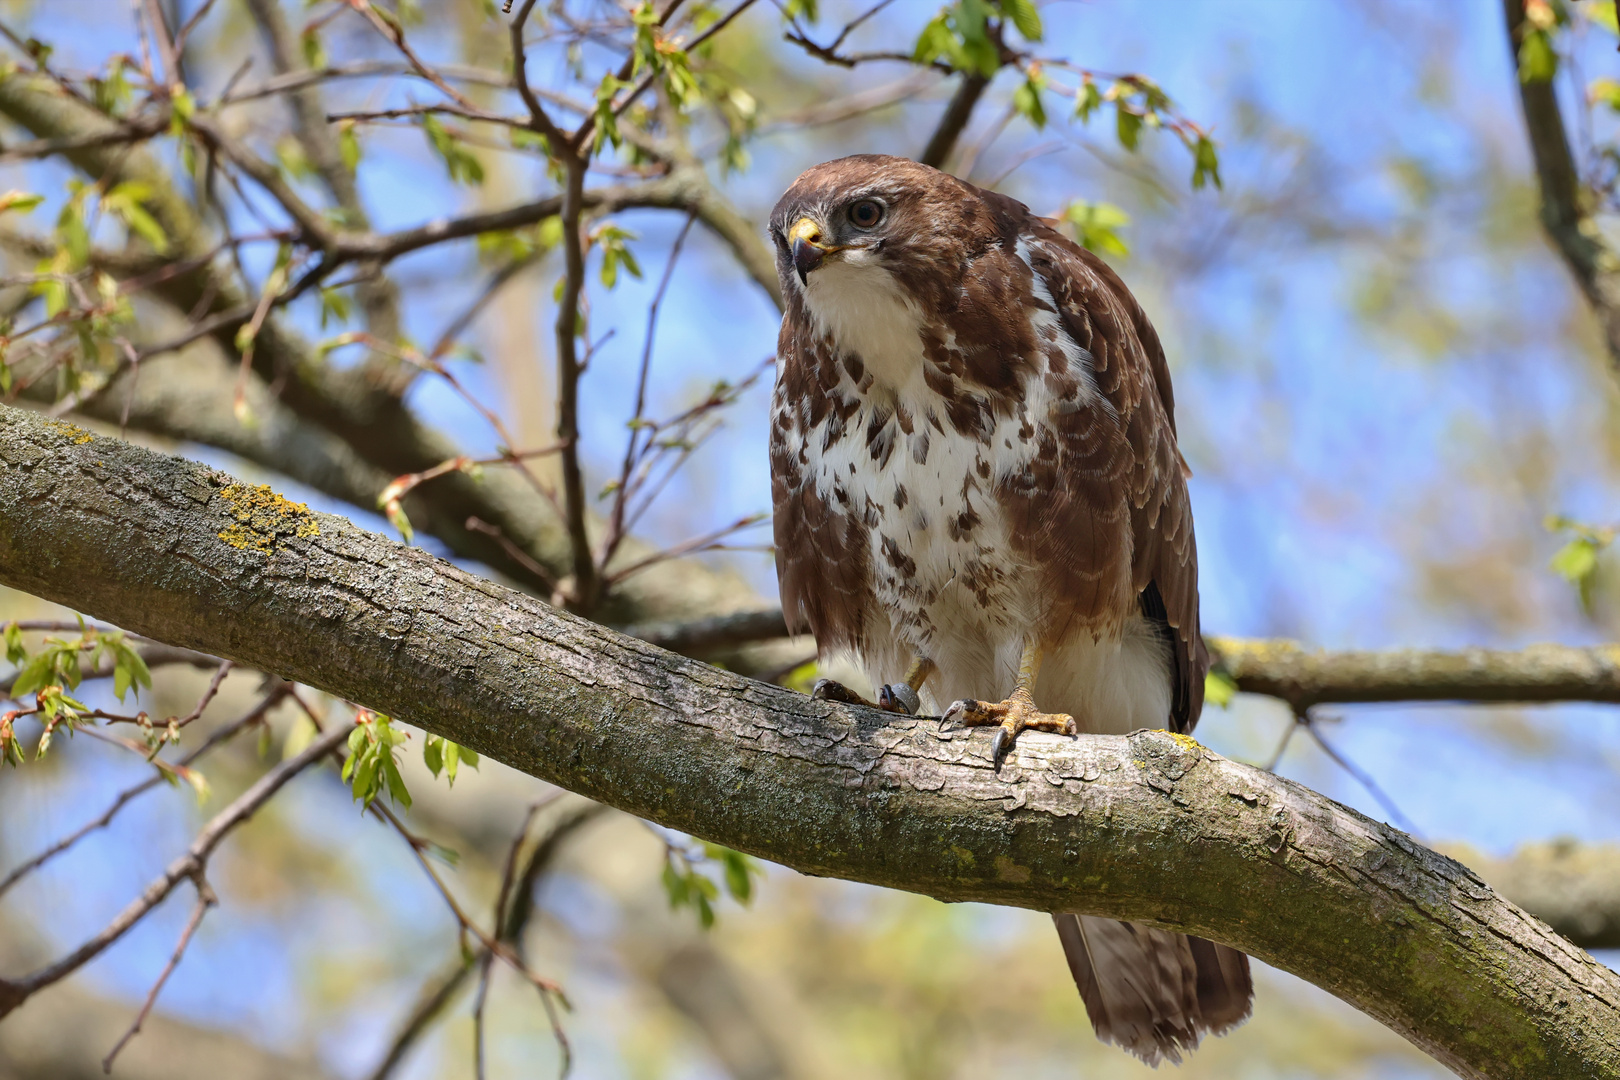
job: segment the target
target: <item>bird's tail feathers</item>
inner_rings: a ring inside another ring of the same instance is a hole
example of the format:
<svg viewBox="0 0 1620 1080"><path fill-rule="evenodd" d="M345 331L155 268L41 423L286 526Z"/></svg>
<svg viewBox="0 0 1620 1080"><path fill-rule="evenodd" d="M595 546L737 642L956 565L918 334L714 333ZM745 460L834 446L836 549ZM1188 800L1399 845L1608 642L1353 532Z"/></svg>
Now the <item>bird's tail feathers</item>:
<svg viewBox="0 0 1620 1080"><path fill-rule="evenodd" d="M1154 1067L1162 1061L1178 1062L1198 1045L1203 1034L1223 1034L1249 1017L1253 993L1247 956L1237 950L1205 940L1140 924L1058 912L1053 916L1070 968L1098 1038L1121 1047Z"/></svg>

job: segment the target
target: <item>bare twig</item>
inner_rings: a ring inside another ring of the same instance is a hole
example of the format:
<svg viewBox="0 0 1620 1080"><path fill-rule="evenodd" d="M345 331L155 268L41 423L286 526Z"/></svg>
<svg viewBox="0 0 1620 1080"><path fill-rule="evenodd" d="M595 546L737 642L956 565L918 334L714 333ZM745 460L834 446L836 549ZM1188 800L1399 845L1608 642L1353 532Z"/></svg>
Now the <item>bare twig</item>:
<svg viewBox="0 0 1620 1080"><path fill-rule="evenodd" d="M1349 761L1328 743L1317 728L1317 720L1308 715L1300 723L1327 756L1364 787L1390 816L1392 821L1414 838L1420 836L1419 832L1370 775Z"/></svg>
<svg viewBox="0 0 1620 1080"><path fill-rule="evenodd" d="M658 316L682 248L696 218L693 212L688 217L672 244L665 268L648 309L648 321L637 380L634 406L617 488L598 565L605 569L618 549L624 535L625 513L632 472L636 464L638 447L642 440L642 422L646 408L646 395Z"/></svg>
<svg viewBox="0 0 1620 1080"><path fill-rule="evenodd" d="M159 0L143 0L149 31L157 43L159 54L163 62L166 85L171 88L178 88L184 85L179 53L169 28Z"/></svg>
<svg viewBox="0 0 1620 1080"><path fill-rule="evenodd" d="M154 983L130 1028L123 1034L102 1062L103 1072L110 1074L114 1060L127 1043L139 1033L165 983L178 965L208 909L216 905L219 900L199 870L192 878L197 894L192 914L182 932L174 952Z"/></svg>
<svg viewBox="0 0 1620 1080"><path fill-rule="evenodd" d="M4 1017L38 991L70 975L122 937L170 894L178 884L201 872L218 844L295 776L341 744L349 736L346 728L338 727L318 737L304 751L274 767L204 827L185 854L173 861L137 898L124 908L106 927L67 956L19 980L0 980L0 1017Z"/></svg>
<svg viewBox="0 0 1620 1080"><path fill-rule="evenodd" d="M918 159L923 164L943 169L962 132L968 124L976 106L989 84L990 79L977 73L964 73L943 115Z"/></svg>
<svg viewBox="0 0 1620 1080"><path fill-rule="evenodd" d="M1620 367L1620 269L1620 260L1585 204L1590 203L1569 143L1554 85L1549 81L1517 79L1519 96L1540 189L1542 226L1564 260L1599 321L1613 366ZM1517 72L1517 55L1525 23L1525 0L1503 0L1507 43Z"/></svg>
<svg viewBox="0 0 1620 1080"><path fill-rule="evenodd" d="M353 4L385 38L392 42L417 74L430 82L463 108L476 111L477 106L457 90L433 68L424 63L408 43L402 25L396 17L384 18L374 6L369 3Z"/></svg>
<svg viewBox="0 0 1620 1080"><path fill-rule="evenodd" d="M107 827L125 805L164 782L162 775L158 774L121 792L101 815L11 870L0 882L0 896L20 880L48 861L67 850L91 833ZM289 693L291 683L279 682L251 709L242 716L214 732L194 750L177 761L171 767L190 766L218 746L240 734L246 728L262 721L265 715Z"/></svg>
<svg viewBox="0 0 1620 1080"><path fill-rule="evenodd" d="M662 561L713 549L726 537L744 529L764 523L769 514L760 513L743 517L721 528L654 553L625 567L616 570L605 578L606 584L613 585Z"/></svg>
<svg viewBox="0 0 1620 1080"><path fill-rule="evenodd" d="M566 840L582 827L608 810L604 805L578 800L553 818L512 877L510 887L503 887L507 900L497 918L498 938L511 946L519 956L523 956L523 937L531 914L536 887ZM488 953L480 947L470 959L459 956L440 974L426 984L414 1008L401 1025L382 1061L368 1076L368 1080L384 1080L393 1075L413 1045L451 1002L475 967L481 969ZM529 826L526 822L509 849L509 861L518 854Z"/></svg>
<svg viewBox="0 0 1620 1080"><path fill-rule="evenodd" d="M230 660L221 660L210 682L194 709L184 717L176 719L174 727L183 728L198 719L217 694L225 678L235 666Z"/></svg>
<svg viewBox="0 0 1620 1080"><path fill-rule="evenodd" d="M599 581L586 527L587 513L582 468L578 451L579 380L583 370L577 352L580 304L584 283L584 251L580 217L586 165L578 156L572 156L564 162L567 172L561 217L565 272L555 327L557 355L557 440L567 445L561 456L564 512L572 556L573 579L570 591L579 610L589 612L597 603Z"/></svg>
<svg viewBox="0 0 1620 1080"><path fill-rule="evenodd" d="M571 140L551 119L528 82L526 64L526 46L523 38L525 27L538 0L525 0L509 30L513 67L512 84L518 91L530 113L533 129L547 138L552 151L565 157L570 155Z"/></svg>

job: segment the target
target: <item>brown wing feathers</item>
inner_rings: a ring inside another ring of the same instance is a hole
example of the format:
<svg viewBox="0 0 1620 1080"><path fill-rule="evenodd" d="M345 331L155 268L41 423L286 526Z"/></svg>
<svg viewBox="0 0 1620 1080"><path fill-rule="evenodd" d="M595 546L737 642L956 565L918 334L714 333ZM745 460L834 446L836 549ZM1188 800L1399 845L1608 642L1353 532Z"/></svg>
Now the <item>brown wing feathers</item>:
<svg viewBox="0 0 1620 1080"><path fill-rule="evenodd" d="M1164 626L1176 667L1172 714L1167 720L1173 731L1190 732L1200 715L1209 660L1199 627L1196 548L1186 481L1186 467L1177 447L1170 376L1159 337L1124 284L1103 261L1042 224L1034 226L1041 245L1032 261L1053 296L1066 332L1091 355L1098 389L1114 408L1130 451L1126 481L1130 502L1133 585L1142 614Z"/></svg>

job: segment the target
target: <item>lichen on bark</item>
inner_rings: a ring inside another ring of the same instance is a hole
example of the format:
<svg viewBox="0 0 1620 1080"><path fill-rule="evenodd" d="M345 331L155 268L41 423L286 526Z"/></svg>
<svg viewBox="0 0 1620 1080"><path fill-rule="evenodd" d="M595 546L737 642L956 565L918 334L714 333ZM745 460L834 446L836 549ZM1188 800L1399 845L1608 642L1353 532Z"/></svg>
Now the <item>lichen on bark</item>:
<svg viewBox="0 0 1620 1080"><path fill-rule="evenodd" d="M1620 977L1500 897L1464 866L1306 788L1161 732L1071 738L1027 732L1000 771L990 761L988 732L942 730L938 721L822 702L665 652L337 519L269 501L269 549L220 543L219 532L240 522L229 476L104 437L85 447L30 413L0 407L0 581L169 643L220 655L345 697L606 804L801 870L934 895L1146 922L1227 943L1329 990L1398 1031L1463 1076L1504 1080L1620 1076Z"/></svg>
<svg viewBox="0 0 1620 1080"><path fill-rule="evenodd" d="M267 554L275 550L278 539L288 536L307 538L319 536L320 530L306 504L290 502L268 485L252 486L233 482L219 492L219 497L229 505L235 520L216 535L232 547Z"/></svg>

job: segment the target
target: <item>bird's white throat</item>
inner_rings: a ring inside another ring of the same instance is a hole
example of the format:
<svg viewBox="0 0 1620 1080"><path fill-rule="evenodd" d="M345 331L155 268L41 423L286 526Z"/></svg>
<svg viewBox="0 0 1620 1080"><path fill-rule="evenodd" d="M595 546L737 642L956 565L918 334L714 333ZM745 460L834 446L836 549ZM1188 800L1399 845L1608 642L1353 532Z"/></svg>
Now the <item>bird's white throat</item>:
<svg viewBox="0 0 1620 1080"><path fill-rule="evenodd" d="M888 270L872 262L865 251L847 251L830 259L809 274L804 290L805 304L816 330L829 336L839 349L857 356L876 382L897 390L921 370L923 314Z"/></svg>

